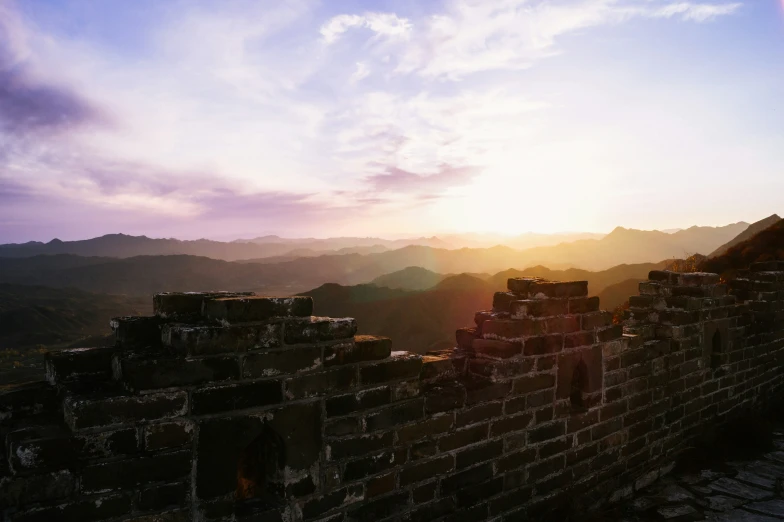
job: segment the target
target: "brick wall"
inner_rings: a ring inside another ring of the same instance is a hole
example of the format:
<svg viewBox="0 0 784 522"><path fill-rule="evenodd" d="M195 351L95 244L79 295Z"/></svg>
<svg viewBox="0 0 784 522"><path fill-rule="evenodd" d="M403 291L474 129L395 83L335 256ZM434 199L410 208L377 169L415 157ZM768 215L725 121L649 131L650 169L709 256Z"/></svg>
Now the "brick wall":
<svg viewBox="0 0 784 522"><path fill-rule="evenodd" d="M457 330L456 348L423 356L393 350L389 339L357 335L354 319L313 318L311 298L267 298L244 294L159 294L154 297L155 316L115 319L116 347L59 351L47 355L47 382L11 387L0 392L0 414L3 455L0 465L0 507L6 520L20 522L63 520L204 521L464 521L541 519L565 506L590 507L631 494L671 469L674 457L701 431L742 411L761 407L784 394L784 262L757 264L727 289L715 275L653 272L631 301L623 329L587 295L587 282L552 282L534 279L511 279L508 292L495 294L492 310L476 313L475 327Z"/></svg>

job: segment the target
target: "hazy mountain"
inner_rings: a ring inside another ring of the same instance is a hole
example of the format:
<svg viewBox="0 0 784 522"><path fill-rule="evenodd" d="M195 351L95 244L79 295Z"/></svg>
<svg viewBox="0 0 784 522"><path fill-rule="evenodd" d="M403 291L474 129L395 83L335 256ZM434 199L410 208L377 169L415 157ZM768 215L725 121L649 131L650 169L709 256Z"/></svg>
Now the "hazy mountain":
<svg viewBox="0 0 784 522"><path fill-rule="evenodd" d="M726 243L711 253L708 257L713 257L722 255L732 247L751 238L758 233L781 221L781 219L778 215L774 214L753 224L730 241Z"/></svg>
<svg viewBox="0 0 784 522"><path fill-rule="evenodd" d="M432 288L448 275L439 274L418 266L410 266L398 271L380 276L372 280L370 284L382 287L417 291Z"/></svg>
<svg viewBox="0 0 784 522"><path fill-rule="evenodd" d="M152 313L151 298L88 293L80 290L4 284L0 283L0 349L21 348L41 344L49 346L65 343L72 343L90 336L104 336L111 333L109 326L110 318L122 315L143 315Z"/></svg>
<svg viewBox="0 0 784 522"><path fill-rule="evenodd" d="M643 281L647 280L647 273L644 277L640 278L629 279L613 284L607 286L598 294L602 308L611 311L628 301L630 296L634 296L639 294L639 283Z"/></svg>
<svg viewBox="0 0 784 522"><path fill-rule="evenodd" d="M456 248L466 247L471 248L485 248L499 245L517 249L524 249L542 246L549 246L584 239L600 239L607 234L583 232L546 234L529 232L513 236L487 233L470 233L442 235L442 239Z"/></svg>
<svg viewBox="0 0 784 522"><path fill-rule="evenodd" d="M376 243L338 246L332 249L324 241L293 243L222 242L203 239L190 241L170 238L166 239L120 234L111 234L92 239L76 241L62 241L55 239L47 243L37 242L0 245L0 257L28 257L40 255L72 254L82 256L91 256L125 258L143 255L195 255L230 261L253 258L267 258L279 256L291 259L298 257L313 257L326 254L339 255L353 253L367 254L387 251L389 247ZM438 246L442 246L440 242L434 241Z"/></svg>
<svg viewBox="0 0 784 522"><path fill-rule="evenodd" d="M388 336L393 339L393 350L404 350L421 353L431 350L454 346L455 330L460 327L473 325L474 314L477 310L489 308L492 304L492 291L474 283L467 288L449 283L448 278L441 282L446 288L435 288L421 292L405 292L396 298L387 298L385 292L390 290L370 285L361 285L363 300L351 299L354 287L345 288L338 285L325 285L301 294L313 296L314 300L314 314L337 317L356 317L360 333ZM481 283L480 279L472 278Z"/></svg>
<svg viewBox="0 0 784 522"><path fill-rule="evenodd" d="M752 263L757 261L784 260L784 219L779 221L749 238L731 247L721 255L705 259L699 264L698 269L702 271L717 273L727 278L731 277L735 271L746 269Z"/></svg>
<svg viewBox="0 0 784 522"><path fill-rule="evenodd" d="M301 248L324 252L361 247L372 247L381 246L391 250L411 245L428 246L436 248L452 248L451 244L437 237L428 237L393 239L386 239L374 237L340 237L319 239L315 238L281 238L275 234L251 239L239 239L233 242L238 243L250 243L262 245L286 245L290 248Z"/></svg>

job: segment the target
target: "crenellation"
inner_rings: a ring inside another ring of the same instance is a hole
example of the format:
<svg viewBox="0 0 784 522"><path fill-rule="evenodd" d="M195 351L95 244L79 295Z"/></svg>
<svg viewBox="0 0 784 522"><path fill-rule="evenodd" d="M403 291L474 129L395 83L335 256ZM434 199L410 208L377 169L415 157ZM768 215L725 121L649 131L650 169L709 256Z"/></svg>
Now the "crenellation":
<svg viewBox="0 0 784 522"><path fill-rule="evenodd" d="M313 317L310 298L268 298L246 293L169 293L154 296L154 317L115 319L116 346L110 348L65 350L47 355L47 381L0 392L3 447L0 494L9 521L50 520L65 514L85 520L166 520L179 521L279 520L288 522L357 521L395 517L407 520L512 520L552 512L569 497L588 507L627 497L668 471L676 457L701 431L784 394L784 263L756 264L728 289L714 274L654 271L631 299L624 324L616 324L583 282L552 282L537 278L509 279L507 292L495 293L492 311L477 311L473 327L457 329L455 348L420 355L393 350L390 339L358 335L355 320Z"/></svg>

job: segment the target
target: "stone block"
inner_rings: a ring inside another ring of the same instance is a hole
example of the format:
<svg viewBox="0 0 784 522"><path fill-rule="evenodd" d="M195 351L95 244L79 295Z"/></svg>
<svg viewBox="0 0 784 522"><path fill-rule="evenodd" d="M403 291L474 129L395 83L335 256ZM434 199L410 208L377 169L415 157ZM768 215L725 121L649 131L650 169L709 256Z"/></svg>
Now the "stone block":
<svg viewBox="0 0 784 522"><path fill-rule="evenodd" d="M156 316L151 317L133 316L127 317L118 317L114 318L110 321L110 325L115 335L117 346L125 350L145 350L158 351L162 348L161 335L161 328L164 323L162 319Z"/></svg>
<svg viewBox="0 0 784 522"><path fill-rule="evenodd" d="M302 504L300 508L304 519L306 520L315 518L325 514L335 509L349 505L364 499L363 485L360 484L340 489L322 496L307 501Z"/></svg>
<svg viewBox="0 0 784 522"><path fill-rule="evenodd" d="M528 375L520 377L513 382L513 394L524 394L531 393L552 388L555 386L555 376L551 374L538 374L534 375Z"/></svg>
<svg viewBox="0 0 784 522"><path fill-rule="evenodd" d="M329 366L355 363L385 359L390 356L392 343L391 339L384 337L365 335L356 335L352 342L329 345L324 347L324 365Z"/></svg>
<svg viewBox="0 0 784 522"><path fill-rule="evenodd" d="M166 292L164 293L158 293L153 295L153 311L156 316L169 320L186 321L198 320L201 316L203 300L209 299L235 297L247 297L256 295L252 292Z"/></svg>
<svg viewBox="0 0 784 522"><path fill-rule="evenodd" d="M395 452L391 451L386 451L381 453L372 455L351 461L345 464L343 475L343 482L349 482L361 479L387 470L400 464L395 461Z"/></svg>
<svg viewBox="0 0 784 522"><path fill-rule="evenodd" d="M385 433L367 434L345 437L338 439L330 440L327 444L326 450L329 459L334 460L339 460L348 457L354 457L377 451L392 447L394 434L391 430Z"/></svg>
<svg viewBox="0 0 784 522"><path fill-rule="evenodd" d="M399 492L384 497L380 497L372 501L363 503L363 504L350 510L347 515L348 522L360 522L384 519L403 511L407 508L408 492Z"/></svg>
<svg viewBox="0 0 784 522"><path fill-rule="evenodd" d="M115 367L115 379L124 383L126 388L133 391L139 391L196 385L212 382L235 380L239 377L239 362L235 357L227 356L217 356L194 359L175 357L155 358L128 356L120 355L116 356Z"/></svg>
<svg viewBox="0 0 784 522"><path fill-rule="evenodd" d="M176 421L146 425L144 428L144 446L147 451L155 451L180 447L191 443L192 439L193 427L192 423L185 421Z"/></svg>
<svg viewBox="0 0 784 522"><path fill-rule="evenodd" d="M464 350L470 350L473 340L479 337L478 328L461 328L456 330L456 343L458 347Z"/></svg>
<svg viewBox="0 0 784 522"><path fill-rule="evenodd" d="M540 298L542 297L557 298L588 297L588 285L587 281L551 282L541 281L537 281L530 284L528 291L529 295L534 298Z"/></svg>
<svg viewBox="0 0 784 522"><path fill-rule="evenodd" d="M39 414L48 411L54 411L59 405L57 389L45 381L28 383L12 384L0 388L0 420L7 422Z"/></svg>
<svg viewBox="0 0 784 522"><path fill-rule="evenodd" d="M507 281L507 289L511 292L523 295L527 295L532 284L536 282L545 282L546 280L541 278L535 277L522 277L520 278L509 278Z"/></svg>
<svg viewBox="0 0 784 522"><path fill-rule="evenodd" d="M188 400L187 393L183 391L174 391L138 396L128 396L124 395L99 398L86 398L78 396L70 396L65 399L64 406L65 420L72 430L115 425L123 425L155 420L179 417L186 414L188 410Z"/></svg>
<svg viewBox="0 0 784 522"><path fill-rule="evenodd" d="M480 484L490 479L493 474L493 468L492 463L486 463L475 467L466 469L457 473L445 477L441 479L441 489L442 495L450 495L459 490Z"/></svg>
<svg viewBox="0 0 784 522"><path fill-rule="evenodd" d="M464 357L455 357L447 355L437 356L432 356L428 355L423 357L423 364L420 376L423 380L430 382L439 381L453 380L463 373L463 369L465 362Z"/></svg>
<svg viewBox="0 0 784 522"><path fill-rule="evenodd" d="M407 466L400 471L400 486L403 487L416 483L431 479L454 470L454 457L451 455L443 455L427 461L421 461Z"/></svg>
<svg viewBox="0 0 784 522"><path fill-rule="evenodd" d="M389 359L377 362L371 364L360 368L360 380L363 385L370 385L411 378L419 377L423 363L423 358L419 355L406 352L393 352Z"/></svg>
<svg viewBox="0 0 784 522"><path fill-rule="evenodd" d="M192 405L191 412L194 416L220 412L267 406L279 403L283 401L282 384L280 380L268 380L246 383L242 383L207 387L196 390L192 393Z"/></svg>
<svg viewBox="0 0 784 522"><path fill-rule="evenodd" d="M39 507L16 513L13 518L14 522L37 522L72 521L89 522L116 518L131 512L131 500L129 496L120 494L109 495L82 500L74 500L53 506Z"/></svg>
<svg viewBox="0 0 784 522"><path fill-rule="evenodd" d="M81 489L83 493L101 493L113 490L127 489L153 482L173 481L182 478L191 473L191 463L192 455L190 451L182 451L173 453L160 454L153 457L146 457L128 460L124 460L86 466L82 471Z"/></svg>
<svg viewBox="0 0 784 522"><path fill-rule="evenodd" d="M509 292L496 292L494 295L492 304L493 308L493 312L500 312L509 313L511 304L514 301L521 299L520 295Z"/></svg>
<svg viewBox="0 0 784 522"><path fill-rule="evenodd" d="M584 297L572 298L568 300L569 305L568 310L568 314L583 314L597 312L600 310L600 299L597 295L592 297Z"/></svg>
<svg viewBox="0 0 784 522"><path fill-rule="evenodd" d="M508 358L520 355L522 352L522 345L520 341L512 342L503 340L491 339L475 339L472 344L472 352L478 356L494 358Z"/></svg>
<svg viewBox="0 0 784 522"><path fill-rule="evenodd" d="M425 394L425 409L428 414L444 412L460 408L465 404L466 398L466 388L460 384L447 385L429 387Z"/></svg>
<svg viewBox="0 0 784 522"><path fill-rule="evenodd" d="M328 417L340 416L345 415L361 410L379 407L391 403L391 390L386 386L379 387L331 397L325 400L326 413Z"/></svg>
<svg viewBox="0 0 784 522"><path fill-rule="evenodd" d="M281 346L283 325L279 323L261 325L250 325L221 327L217 326L196 326L175 324L162 326L162 334L163 344L169 351L181 355L198 356L225 353L243 352L276 348Z"/></svg>
<svg viewBox="0 0 784 522"><path fill-rule="evenodd" d="M387 429L420 420L424 417L424 400L420 398L392 405L365 416L364 423L368 432Z"/></svg>
<svg viewBox="0 0 784 522"><path fill-rule="evenodd" d="M541 335L547 333L546 322L541 319L535 319L526 318L522 319L512 319L508 320L498 319L494 319L485 321L482 326L482 336L486 339L514 340L518 341L524 337L528 336Z"/></svg>
<svg viewBox="0 0 784 522"><path fill-rule="evenodd" d="M286 344L314 343L322 341L329 341L353 338L357 330L357 326L356 321L352 318L338 318L310 317L305 319L290 320L285 323L284 330L284 340Z"/></svg>
<svg viewBox="0 0 784 522"><path fill-rule="evenodd" d="M305 317L311 316L313 308L313 301L311 297L300 296L290 297L274 297L249 296L245 297L226 297L205 299L202 304L202 314L205 318L219 322L224 325L266 321L274 318Z"/></svg>
<svg viewBox="0 0 784 522"><path fill-rule="evenodd" d="M27 434L23 431L9 434L8 439L10 467L15 471L38 469L63 469L76 467L81 459L110 458L137 453L140 448L136 429L132 428L123 429L78 435L63 434L49 437L38 437L39 433Z"/></svg>
<svg viewBox="0 0 784 522"><path fill-rule="evenodd" d="M562 315L569 313L569 301L566 299L529 299L514 301L510 304L510 312L513 318L520 319L525 318L542 317Z"/></svg>
<svg viewBox="0 0 784 522"><path fill-rule="evenodd" d="M46 379L51 384L55 384L76 381L97 381L111 379L112 371L112 357L115 352L115 348L75 348L48 352L45 356Z"/></svg>
<svg viewBox="0 0 784 522"><path fill-rule="evenodd" d="M658 282L663 284L676 285L680 284L682 274L675 272L664 270L655 270L649 272L648 279L652 281Z"/></svg>
<svg viewBox="0 0 784 522"><path fill-rule="evenodd" d="M291 347L279 350L250 354L244 357L242 364L242 378L256 378L305 372L319 369L322 365L321 354L321 346L308 346L306 347Z"/></svg>
<svg viewBox="0 0 784 522"><path fill-rule="evenodd" d="M20 476L9 476L0 478L0 506L21 508L30 504L44 501L51 502L71 497L77 489L77 477L67 470L62 470L54 472L34 475Z"/></svg>
<svg viewBox="0 0 784 522"><path fill-rule="evenodd" d="M357 373L355 368L351 366L345 366L327 369L323 371L307 373L285 380L285 397L288 399L296 399L326 395L351 389L357 385Z"/></svg>
<svg viewBox="0 0 784 522"><path fill-rule="evenodd" d="M526 339L523 348L523 354L527 356L538 355L545 355L560 352L563 348L563 334L554 334L552 335L543 335Z"/></svg>
<svg viewBox="0 0 784 522"><path fill-rule="evenodd" d="M184 482L178 482L176 483L150 486L143 489L139 492L137 503L138 508L144 511L159 510L183 505L188 497L188 491ZM183 522L189 520L186 518L182 518Z"/></svg>

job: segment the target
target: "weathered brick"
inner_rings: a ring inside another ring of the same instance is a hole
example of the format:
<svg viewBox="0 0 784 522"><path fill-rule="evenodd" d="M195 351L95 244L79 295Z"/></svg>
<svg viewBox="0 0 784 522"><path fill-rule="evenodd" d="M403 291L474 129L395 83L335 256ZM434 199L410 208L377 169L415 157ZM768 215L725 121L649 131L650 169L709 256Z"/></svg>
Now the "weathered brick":
<svg viewBox="0 0 784 522"><path fill-rule="evenodd" d="M200 415L219 412L265 406L282 402L283 396L281 382L276 380L234 384L202 388L194 391L192 395L192 403L191 412L195 415Z"/></svg>
<svg viewBox="0 0 784 522"><path fill-rule="evenodd" d="M373 431L386 429L422 419L424 415L423 399L414 399L412 400L392 405L370 414L365 417L365 424L367 431Z"/></svg>
<svg viewBox="0 0 784 522"><path fill-rule="evenodd" d="M471 351L476 354L486 357L501 358L506 358L513 357L520 354L522 349L522 344L519 342L512 342L494 339L475 339L472 344Z"/></svg>
<svg viewBox="0 0 784 522"><path fill-rule="evenodd" d="M154 510L158 510L183 505L188 496L188 491L184 482L178 482L171 484L157 485L144 488L139 493L137 504L140 509L145 511Z"/></svg>
<svg viewBox="0 0 784 522"><path fill-rule="evenodd" d="M514 301L510 304L510 312L514 318L535 317L543 317L561 315L569 313L569 302L565 299L530 299Z"/></svg>
<svg viewBox="0 0 784 522"><path fill-rule="evenodd" d="M550 424L538 426L529 430L528 433L528 439L531 444L542 442L565 435L566 431L565 425L561 420Z"/></svg>
<svg viewBox="0 0 784 522"><path fill-rule="evenodd" d="M482 483L492 477L493 471L491 463L486 463L475 467L466 469L457 473L448 476L441 479L441 486L442 494L449 495L461 489Z"/></svg>
<svg viewBox="0 0 784 522"><path fill-rule="evenodd" d="M98 464L85 467L82 472L81 488L84 493L99 493L119 489L127 489L150 482L169 481L183 477L191 473L191 451L182 451L180 452L163 454L153 457L149 457Z"/></svg>
<svg viewBox="0 0 784 522"><path fill-rule="evenodd" d="M546 320L540 319L522 318L524 319L493 319L485 321L482 326L482 336L486 339L494 339L514 341L519 342L523 337L547 334ZM476 350L476 340L474 343L474 350Z"/></svg>
<svg viewBox="0 0 784 522"><path fill-rule="evenodd" d="M178 417L186 414L188 405L187 393L183 391L175 391L138 396L114 396L96 399L91 399L74 396L66 398L64 408L66 421L73 430L103 426L116 425Z"/></svg>
<svg viewBox="0 0 784 522"><path fill-rule="evenodd" d="M77 489L77 477L66 469L50 473L24 476L8 476L0 478L0 506L9 507L21 507L38 502L45 501L51 502L71 497Z"/></svg>
<svg viewBox="0 0 784 522"><path fill-rule="evenodd" d="M389 404L391 400L391 391L386 385L381 387L330 397L325 401L327 417L344 415L361 410L373 408Z"/></svg>
<svg viewBox="0 0 784 522"><path fill-rule="evenodd" d="M265 321L277 317L308 317L312 314L313 306L313 298L300 296L292 297L272 297L246 296L242 297L230 297L208 298L202 302L202 316L226 324L230 324Z"/></svg>
<svg viewBox="0 0 784 522"><path fill-rule="evenodd" d="M327 453L332 460L342 459L349 456L360 456L368 453L385 449L392 446L394 436L392 431L384 433L359 435L329 441L327 445Z"/></svg>
<svg viewBox="0 0 784 522"><path fill-rule="evenodd" d="M151 424L144 428L144 446L147 451L154 451L179 447L190 443L192 439L193 425L189 422L181 421Z"/></svg>
<svg viewBox="0 0 784 522"><path fill-rule="evenodd" d="M14 522L49 522L58 520L67 521L83 521L87 522L118 517L127 514L131 508L130 496L117 494L82 500L76 500L54 506L34 508L14 515Z"/></svg>
<svg viewBox="0 0 784 522"><path fill-rule="evenodd" d="M482 422L501 415L502 411L502 402L491 402L479 404L456 414L456 427L462 427L480 422Z"/></svg>
<svg viewBox="0 0 784 522"><path fill-rule="evenodd" d="M406 379L419 376L422 368L422 356L405 352L394 352L391 358L387 360L377 362L360 368L360 379L363 385L367 385L378 384L397 380Z"/></svg>
<svg viewBox="0 0 784 522"><path fill-rule="evenodd" d="M425 394L425 411L429 414L443 412L460 408L465 404L466 396L466 391L464 386L458 384L454 385L449 385L430 387Z"/></svg>
<svg viewBox="0 0 784 522"><path fill-rule="evenodd" d="M356 480L381 472L398 465L395 460L395 454L392 450L381 453L372 455L348 462L345 466L343 476L343 481L348 482Z"/></svg>
<svg viewBox="0 0 784 522"><path fill-rule="evenodd" d="M533 283L529 286L528 293L533 297L537 297L541 296L555 298L585 297L588 293L588 281L552 282L538 281Z"/></svg>
<svg viewBox="0 0 784 522"><path fill-rule="evenodd" d="M319 497L309 500L301 505L301 509L304 519L312 519L324 514L334 509L351 504L363 499L363 489L362 485L355 485L335 491Z"/></svg>
<svg viewBox="0 0 784 522"><path fill-rule="evenodd" d="M528 338L525 341L523 354L527 356L538 355L543 355L552 353L556 353L562 350L563 346L563 336L560 334L554 334Z"/></svg>
<svg viewBox="0 0 784 522"><path fill-rule="evenodd" d="M256 295L252 292L166 292L153 294L153 313L158 316L165 319L182 321L189 320L198 320L202 312L202 303L206 299L233 297L246 297Z"/></svg>
<svg viewBox="0 0 784 522"><path fill-rule="evenodd" d="M116 341L118 346L126 350L130 349L143 350L157 350L161 348L161 327L164 321L158 317L127 316L129 317L118 317L114 318L110 321L110 325L115 335Z"/></svg>
<svg viewBox="0 0 784 522"><path fill-rule="evenodd" d="M461 328L456 330L456 343L459 348L469 351L471 348L473 340L479 337L479 332L478 334L477 328Z"/></svg>
<svg viewBox="0 0 784 522"><path fill-rule="evenodd" d="M352 318L340 318L310 317L309 318L294 320L289 320L285 323L284 330L284 340L286 344L313 343L323 341L329 341L353 338L357 330L357 326L356 321Z"/></svg>
<svg viewBox="0 0 784 522"><path fill-rule="evenodd" d="M213 382L236 380L239 375L239 362L233 357L211 357L196 359L187 359L171 357L164 358L128 357L120 356L115 363L115 379L122 381L129 390L137 391L195 385Z"/></svg>
<svg viewBox="0 0 784 522"><path fill-rule="evenodd" d="M500 455L503 451L503 441L498 440L483 443L467 448L456 453L456 469L466 468L485 461L490 460Z"/></svg>
<svg viewBox="0 0 784 522"><path fill-rule="evenodd" d="M551 388L555 386L555 376L551 374L539 374L535 375L531 375L523 376L515 380L513 386L513 394L524 394Z"/></svg>
<svg viewBox="0 0 784 522"><path fill-rule="evenodd" d="M454 469L454 459L452 455L443 455L430 460L422 461L408 465L401 470L400 475L400 486L404 487L408 485L430 479L449 472Z"/></svg>
<svg viewBox="0 0 784 522"><path fill-rule="evenodd" d="M390 472L390 473L369 479L367 482L366 491L366 498L371 498L391 492L396 488L396 472Z"/></svg>
<svg viewBox="0 0 784 522"><path fill-rule="evenodd" d="M281 350L269 351L247 355L243 360L242 367L242 377L247 378L254 378L265 377L309 371L318 369L322 366L321 355L321 348L317 346L291 347Z"/></svg>
<svg viewBox="0 0 784 522"><path fill-rule="evenodd" d="M352 342L329 345L324 348L324 365L329 366L385 359L390 356L391 352L392 341L388 338L375 336L363 335L356 335Z"/></svg>
<svg viewBox="0 0 784 522"><path fill-rule="evenodd" d="M181 355L190 355L194 356L224 353L245 352L252 350L261 350L279 347L282 341L282 324L229 326L196 326L175 324L171 325L164 325L161 330L162 341L164 346L174 353Z"/></svg>
<svg viewBox="0 0 784 522"><path fill-rule="evenodd" d="M45 354L46 377L49 383L53 384L76 381L88 381L107 380L112 376L112 357L115 352L115 348L75 348L49 352Z"/></svg>
<svg viewBox="0 0 784 522"><path fill-rule="evenodd" d="M440 451L451 451L455 449L479 442L487 439L488 433L488 424L480 424L458 430L454 432L444 436L439 439L439 447Z"/></svg>
<svg viewBox="0 0 784 522"><path fill-rule="evenodd" d="M526 429L530 424L533 417L530 413L523 413L518 415L504 417L493 421L491 425L490 432L491 437L502 435L514 431L520 431Z"/></svg>
<svg viewBox="0 0 784 522"><path fill-rule="evenodd" d="M347 515L349 521L355 521L359 522L370 521L386 518L406 509L407 492L394 493L394 494L376 498L376 499L365 503L349 511Z"/></svg>
<svg viewBox="0 0 784 522"><path fill-rule="evenodd" d="M285 380L286 389L285 396L289 399L295 399L318 396L348 390L356 386L357 382L356 369L351 366L344 366L327 369L322 371L307 373Z"/></svg>

